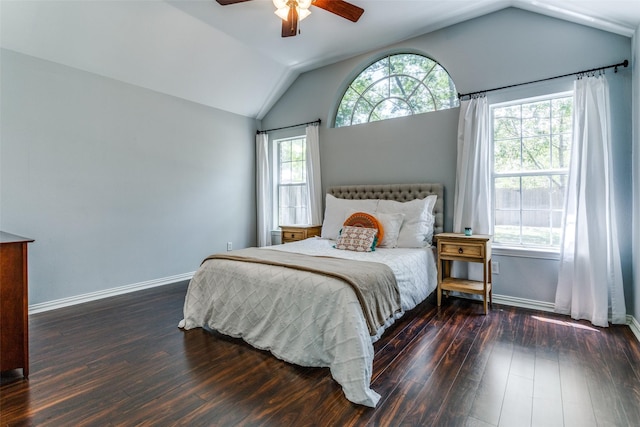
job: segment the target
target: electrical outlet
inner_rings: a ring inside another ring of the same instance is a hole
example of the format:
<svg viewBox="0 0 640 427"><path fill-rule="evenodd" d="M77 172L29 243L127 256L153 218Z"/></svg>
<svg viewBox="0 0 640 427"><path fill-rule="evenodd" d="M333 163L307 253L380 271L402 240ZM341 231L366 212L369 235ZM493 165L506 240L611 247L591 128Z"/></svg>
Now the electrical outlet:
<svg viewBox="0 0 640 427"><path fill-rule="evenodd" d="M491 262L492 270L492 274L496 274L496 275L500 274L500 267L499 262L495 261L493 261Z"/></svg>
<svg viewBox="0 0 640 427"><path fill-rule="evenodd" d="M232 251L232 242L227 242L227 251Z"/></svg>

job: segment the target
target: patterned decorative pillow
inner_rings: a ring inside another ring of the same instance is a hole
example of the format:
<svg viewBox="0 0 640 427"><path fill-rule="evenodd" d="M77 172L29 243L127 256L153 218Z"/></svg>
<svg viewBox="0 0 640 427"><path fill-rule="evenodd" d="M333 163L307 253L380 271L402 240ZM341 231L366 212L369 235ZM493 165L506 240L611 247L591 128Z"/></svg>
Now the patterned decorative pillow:
<svg viewBox="0 0 640 427"><path fill-rule="evenodd" d="M377 241L377 236L378 230L374 228L367 228L359 226L344 226L336 243L335 248L343 250L348 250L360 252L369 252L374 251Z"/></svg>
<svg viewBox="0 0 640 427"><path fill-rule="evenodd" d="M364 212L355 212L348 217L343 224L343 226L347 226L369 228L377 230L377 241L376 245L382 241L384 237L384 230L382 225L374 215Z"/></svg>

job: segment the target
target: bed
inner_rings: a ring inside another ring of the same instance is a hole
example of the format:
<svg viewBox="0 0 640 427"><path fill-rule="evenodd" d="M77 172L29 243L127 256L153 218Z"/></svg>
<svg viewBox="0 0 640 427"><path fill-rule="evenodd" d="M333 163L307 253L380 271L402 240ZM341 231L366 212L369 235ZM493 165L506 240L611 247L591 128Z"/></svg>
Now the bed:
<svg viewBox="0 0 640 427"><path fill-rule="evenodd" d="M399 185L363 185L330 187L326 196L322 236L263 248L250 248L208 256L190 281L184 305L184 317L178 326L184 329L208 328L229 336L240 338L256 348L269 351L277 358L300 366L329 368L332 376L341 386L347 400L374 408L381 396L370 388L374 353L373 344L395 320L424 300L437 286L436 264L430 242L432 235L443 231L443 187L439 184L404 184ZM368 241L364 244L369 251L344 248L352 244L346 231L375 235L374 242ZM379 227L360 224L372 216ZM373 292L367 282L375 282L379 289Z"/></svg>

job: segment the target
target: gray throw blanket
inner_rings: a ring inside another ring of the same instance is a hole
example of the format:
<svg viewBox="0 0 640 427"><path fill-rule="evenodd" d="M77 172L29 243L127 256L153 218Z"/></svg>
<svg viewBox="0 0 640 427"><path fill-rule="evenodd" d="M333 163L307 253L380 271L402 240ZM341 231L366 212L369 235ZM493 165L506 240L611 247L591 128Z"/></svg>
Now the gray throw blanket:
<svg viewBox="0 0 640 427"><path fill-rule="evenodd" d="M249 248L211 255L202 262L211 259L222 259L265 264L292 268L324 275L340 279L352 287L360 303L371 336L375 335L380 327L393 315L401 311L400 293L395 276L391 268L382 263L350 260L321 256L312 256L303 254L256 248Z"/></svg>

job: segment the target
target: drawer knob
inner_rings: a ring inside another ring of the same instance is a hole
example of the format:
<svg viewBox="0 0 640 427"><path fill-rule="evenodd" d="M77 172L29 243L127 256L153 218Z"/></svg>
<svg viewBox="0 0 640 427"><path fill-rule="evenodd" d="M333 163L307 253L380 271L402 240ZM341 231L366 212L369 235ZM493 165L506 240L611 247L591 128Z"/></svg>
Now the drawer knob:
<svg viewBox="0 0 640 427"><path fill-rule="evenodd" d="M463 249L461 246L458 250L459 255L460 254L463 254Z"/></svg>

